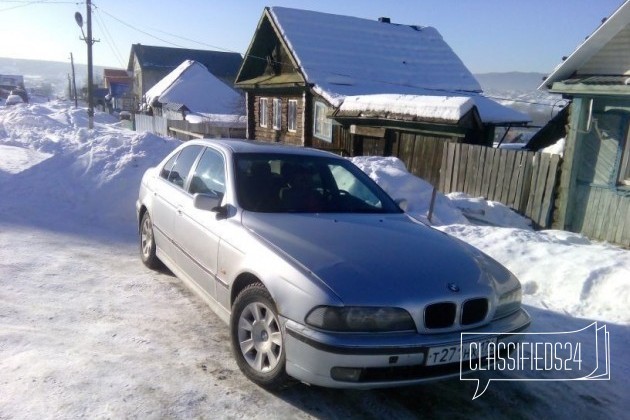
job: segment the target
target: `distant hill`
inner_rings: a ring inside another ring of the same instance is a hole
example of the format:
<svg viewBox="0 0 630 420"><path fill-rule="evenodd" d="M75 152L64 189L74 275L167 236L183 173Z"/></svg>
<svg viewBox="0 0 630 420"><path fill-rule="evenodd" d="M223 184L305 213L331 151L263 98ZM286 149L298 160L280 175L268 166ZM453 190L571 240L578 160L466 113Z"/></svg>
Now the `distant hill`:
<svg viewBox="0 0 630 420"><path fill-rule="evenodd" d="M546 74L531 72L506 72L504 73L483 73L474 75L481 85L484 91L521 91L519 92L535 91L542 82Z"/></svg>
<svg viewBox="0 0 630 420"><path fill-rule="evenodd" d="M15 74L24 76L26 89L39 91L52 96L63 96L67 90L68 84L68 75L72 74L71 64L69 59L65 62L7 58L0 57L0 74ZM87 65L75 63L75 69L77 88L84 86L87 80ZM102 78L104 66L93 66L93 72L94 82L98 83Z"/></svg>

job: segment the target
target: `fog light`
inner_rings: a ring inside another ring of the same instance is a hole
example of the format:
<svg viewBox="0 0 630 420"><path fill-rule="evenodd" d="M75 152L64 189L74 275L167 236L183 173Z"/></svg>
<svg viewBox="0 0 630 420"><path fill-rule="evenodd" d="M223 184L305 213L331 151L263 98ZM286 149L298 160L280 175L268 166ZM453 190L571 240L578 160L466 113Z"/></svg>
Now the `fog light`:
<svg viewBox="0 0 630 420"><path fill-rule="evenodd" d="M360 380L362 369L358 368L333 367L331 370L331 377L335 380L347 382L357 382Z"/></svg>

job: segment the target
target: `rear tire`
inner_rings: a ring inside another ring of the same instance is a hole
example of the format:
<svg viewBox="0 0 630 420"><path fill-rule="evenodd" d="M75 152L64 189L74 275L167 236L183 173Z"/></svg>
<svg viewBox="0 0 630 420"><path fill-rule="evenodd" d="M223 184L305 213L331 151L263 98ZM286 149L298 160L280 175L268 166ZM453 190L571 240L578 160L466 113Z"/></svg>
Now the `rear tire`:
<svg viewBox="0 0 630 420"><path fill-rule="evenodd" d="M230 326L232 350L240 370L251 380L262 387L269 389L276 389L281 388L288 384L289 378L285 371L286 362L284 337L275 304L266 288L260 283L255 283L243 289L237 297L232 307Z"/></svg>
<svg viewBox="0 0 630 420"><path fill-rule="evenodd" d="M151 269L157 269L161 267L161 263L156 254L156 247L152 222L148 212L145 212L140 223L140 251L141 259L144 265Z"/></svg>

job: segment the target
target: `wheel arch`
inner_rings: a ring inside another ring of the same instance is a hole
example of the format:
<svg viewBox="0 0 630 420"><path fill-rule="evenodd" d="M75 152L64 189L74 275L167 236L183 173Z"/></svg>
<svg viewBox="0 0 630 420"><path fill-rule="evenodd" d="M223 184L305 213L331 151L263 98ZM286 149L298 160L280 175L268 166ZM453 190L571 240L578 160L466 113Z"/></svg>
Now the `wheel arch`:
<svg viewBox="0 0 630 420"><path fill-rule="evenodd" d="M232 307L237 296L247 287L255 283L259 283L264 286L267 291L270 292L268 288L260 278L254 274L249 272L245 272L238 275L234 281L231 288L230 295L230 307Z"/></svg>
<svg viewBox="0 0 630 420"><path fill-rule="evenodd" d="M138 216L137 225L138 231L139 233L141 229L142 219L145 213L147 213L148 209L146 206L147 205L142 204L138 211Z"/></svg>

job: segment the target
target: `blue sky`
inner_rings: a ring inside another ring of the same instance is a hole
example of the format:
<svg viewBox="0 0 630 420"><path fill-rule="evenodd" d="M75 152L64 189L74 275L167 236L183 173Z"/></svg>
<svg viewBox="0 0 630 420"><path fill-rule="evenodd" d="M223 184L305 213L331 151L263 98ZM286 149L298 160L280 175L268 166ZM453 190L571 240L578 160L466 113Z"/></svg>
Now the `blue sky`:
<svg viewBox="0 0 630 420"><path fill-rule="evenodd" d="M271 3L255 0L182 0L168 1L140 0L94 0L93 36L101 41L94 45L94 64L113 67L126 67L132 43L203 49L219 49L245 53L265 6L284 6L375 19L381 16L391 17L392 22L435 27L473 73L514 71L550 73L558 63L599 26L601 19L610 15L622 4L623 0L342 0L277 0ZM74 13L80 11L85 16L85 3L60 0L0 0L0 57L26 58L67 62L71 51L78 63L87 63L86 44L80 40L81 32L74 20Z"/></svg>

